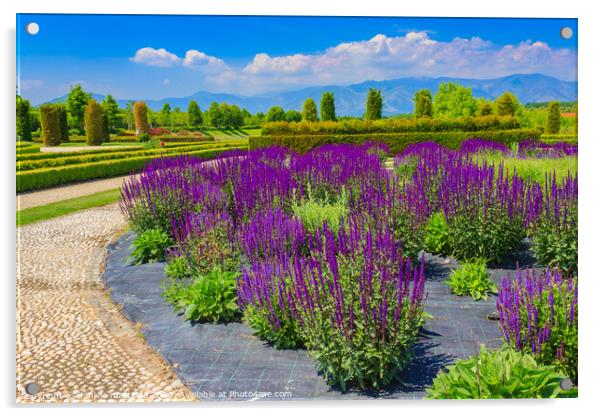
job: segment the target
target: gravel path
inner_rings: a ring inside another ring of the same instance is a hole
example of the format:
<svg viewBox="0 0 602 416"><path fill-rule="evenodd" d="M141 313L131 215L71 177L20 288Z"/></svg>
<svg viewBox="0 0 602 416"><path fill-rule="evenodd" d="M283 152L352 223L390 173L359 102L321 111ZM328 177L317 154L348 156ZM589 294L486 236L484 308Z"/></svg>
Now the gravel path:
<svg viewBox="0 0 602 416"><path fill-rule="evenodd" d="M130 146L122 146L118 145L110 146L104 146L100 147L96 146L87 146L83 145L81 146L70 146L48 147L41 147L39 151L46 153L58 153L73 152L93 150L101 151L107 149L122 148L126 148ZM133 147L137 144L133 143Z"/></svg>
<svg viewBox="0 0 602 416"><path fill-rule="evenodd" d="M126 320L119 309L109 301L100 276L103 269L109 241L126 225L116 204L112 204L17 228L17 295L16 398L18 402L164 401L169 400L192 400L193 396L161 358L146 345L139 329ZM37 395L25 394L25 386L32 382L38 383L40 390Z"/></svg>
<svg viewBox="0 0 602 416"><path fill-rule="evenodd" d="M43 190L24 193L17 195L17 211L48 204L64 200L70 199L119 188L125 179L131 176L129 175L105 179L94 180L81 183L66 185Z"/></svg>

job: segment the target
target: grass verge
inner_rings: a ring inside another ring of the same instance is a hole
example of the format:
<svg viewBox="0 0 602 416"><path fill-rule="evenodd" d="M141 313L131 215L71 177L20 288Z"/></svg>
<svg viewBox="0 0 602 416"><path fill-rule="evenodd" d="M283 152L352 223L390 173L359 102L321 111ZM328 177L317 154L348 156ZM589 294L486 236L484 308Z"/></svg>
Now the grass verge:
<svg viewBox="0 0 602 416"><path fill-rule="evenodd" d="M28 224L57 217L85 209L106 205L117 201L120 193L120 188L110 190L84 196L56 202L45 205L30 208L16 212L16 221L17 227Z"/></svg>

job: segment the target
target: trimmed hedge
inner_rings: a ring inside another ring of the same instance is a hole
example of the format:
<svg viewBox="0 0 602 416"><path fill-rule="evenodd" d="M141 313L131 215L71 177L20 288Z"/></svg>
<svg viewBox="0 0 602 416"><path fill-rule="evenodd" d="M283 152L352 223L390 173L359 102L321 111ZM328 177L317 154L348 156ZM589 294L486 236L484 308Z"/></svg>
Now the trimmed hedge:
<svg viewBox="0 0 602 416"><path fill-rule="evenodd" d="M578 144L578 134L542 134L540 140L543 142L548 143L565 142L571 144Z"/></svg>
<svg viewBox="0 0 602 416"><path fill-rule="evenodd" d="M40 118L43 142L48 146L56 146L60 145L62 139L61 126L60 105L54 104L45 104L40 106Z"/></svg>
<svg viewBox="0 0 602 416"><path fill-rule="evenodd" d="M268 136L305 135L326 135L382 133L406 133L429 132L449 132L453 131L472 132L520 129L520 124L516 118L509 116L502 117L490 115L477 117L466 117L454 119L431 119L427 118L411 119L355 120L344 120L336 122L274 122L264 124L262 134Z"/></svg>
<svg viewBox="0 0 602 416"><path fill-rule="evenodd" d="M131 158L91 163L81 164L19 172L16 175L16 192L22 192L37 189L48 188L54 186L94 179L113 177L133 173L142 169L149 161L158 158L155 156L147 156L143 157ZM186 156L194 156L202 158L210 158L216 156L225 151L234 149L234 146L229 148L220 148L203 150L187 153ZM171 157L177 157L178 155L168 156ZM245 148L245 145L239 148Z"/></svg>
<svg viewBox="0 0 602 416"><path fill-rule="evenodd" d="M276 145L288 147L300 153L304 153L320 145L336 143L347 143L360 144L371 141L384 143L389 147L391 155L401 153L409 144L428 141L433 141L453 149L458 149L463 141L473 138L478 138L500 142L507 145L526 140L539 140L541 133L539 129L515 129L513 130L466 132L412 133L401 133L346 135L307 135L285 136L266 136L250 137L249 142L249 148L252 149Z"/></svg>
<svg viewBox="0 0 602 416"><path fill-rule="evenodd" d="M18 153L16 158L17 162L61 158L73 156L97 155L102 154L134 152L144 150L150 150L139 145L137 146L122 146L113 148L101 147L91 150L73 151L69 152L67 147L65 152L39 152L39 146L38 151L36 154L21 155ZM192 146L199 146L202 144L192 143L166 143L164 148L168 148ZM238 142L232 142L235 143L244 144L244 142Z"/></svg>
<svg viewBox="0 0 602 416"><path fill-rule="evenodd" d="M176 153L184 154L200 150L216 148L217 147L223 148L240 146L242 144L225 144L221 145L209 144L194 146L187 146L141 150L134 152L114 152L108 153L98 152L94 154L84 155L79 155L76 153L68 154L61 158L53 158L37 160L28 160L17 162L16 167L16 171L23 171L53 167L96 162L145 156L157 155L158 156Z"/></svg>

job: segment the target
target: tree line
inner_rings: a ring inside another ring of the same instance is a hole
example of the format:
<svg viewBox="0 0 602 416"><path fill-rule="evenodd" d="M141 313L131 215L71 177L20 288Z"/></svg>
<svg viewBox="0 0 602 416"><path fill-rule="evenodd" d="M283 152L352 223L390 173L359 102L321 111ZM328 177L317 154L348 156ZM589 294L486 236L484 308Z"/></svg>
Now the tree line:
<svg viewBox="0 0 602 416"><path fill-rule="evenodd" d="M40 130L44 137L44 127L55 126L58 133L53 131L51 141L67 140L69 135L88 134L85 121L87 112L92 121L99 117L100 122L92 122L97 135L103 135L105 141L111 133L122 129L133 130L135 126L135 102L129 101L125 108L120 108L116 100L109 94L99 103L79 85L75 85L70 91L64 104L44 104L34 109L27 100L17 96L17 138L21 140L32 140L32 131ZM254 114L234 104L212 102L206 111L202 111L197 102L191 99L185 112L178 107L173 108L166 102L160 111L153 111L146 106L145 112L146 124L151 127L159 126L173 129L200 128L238 129L244 126L259 126L265 122L337 121L334 93L325 91L321 96L319 110L313 98L306 99L300 111L294 110L285 111L281 106L272 106L265 114L261 112ZM417 118L435 118L439 119L488 115L509 116L523 115L528 111L535 111L523 107L517 97L508 91L493 100L473 97L471 89L454 82L445 82L440 84L434 98L428 89L417 91L414 97L414 109L413 116ZM376 120L383 117L383 96L381 90L370 88L367 94L363 119ZM546 133L554 134L560 131L560 103L555 101L548 104L544 126ZM96 137L93 141L101 140Z"/></svg>

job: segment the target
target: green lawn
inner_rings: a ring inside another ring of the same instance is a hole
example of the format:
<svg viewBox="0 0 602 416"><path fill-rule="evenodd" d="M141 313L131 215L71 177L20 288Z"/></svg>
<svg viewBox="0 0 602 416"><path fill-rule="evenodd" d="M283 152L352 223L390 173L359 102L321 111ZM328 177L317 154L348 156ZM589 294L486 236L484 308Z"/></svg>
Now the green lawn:
<svg viewBox="0 0 602 416"><path fill-rule="evenodd" d="M262 129L260 128L255 128L251 129L203 129L202 131L208 135L212 136L218 141L223 140L242 139L254 136L260 136Z"/></svg>
<svg viewBox="0 0 602 416"><path fill-rule="evenodd" d="M476 156L481 160L484 158L490 163L498 164L503 162L504 168L511 173L516 169L517 174L524 179L538 182L543 185L545 179L545 175L551 175L555 172L558 179L565 177L569 172L573 175L578 174L578 161L576 156L570 156L555 158L517 158L510 156L505 156L499 153L487 153L489 154Z"/></svg>
<svg viewBox="0 0 602 416"><path fill-rule="evenodd" d="M90 208L106 205L117 201L120 194L120 188L110 190L80 197L57 202L41 206L26 209L16 212L16 218L17 226L24 225L65 215L74 212Z"/></svg>

